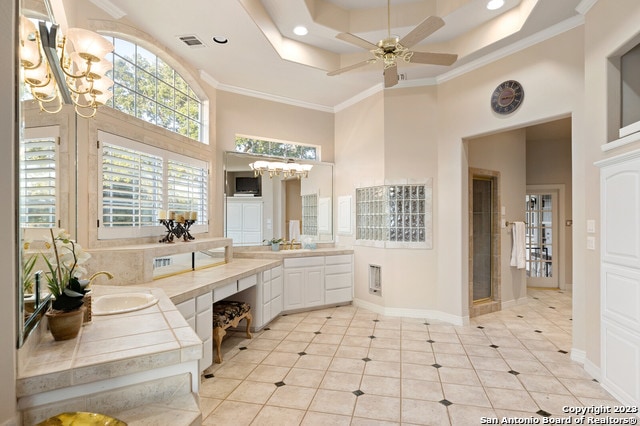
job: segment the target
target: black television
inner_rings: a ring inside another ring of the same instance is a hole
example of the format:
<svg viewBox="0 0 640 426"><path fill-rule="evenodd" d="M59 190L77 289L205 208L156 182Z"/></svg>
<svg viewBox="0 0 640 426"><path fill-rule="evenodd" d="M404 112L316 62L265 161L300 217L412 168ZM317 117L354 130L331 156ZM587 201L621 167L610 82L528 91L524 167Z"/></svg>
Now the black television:
<svg viewBox="0 0 640 426"><path fill-rule="evenodd" d="M250 195L259 196L261 191L260 190L260 177L235 177L235 194L240 195Z"/></svg>

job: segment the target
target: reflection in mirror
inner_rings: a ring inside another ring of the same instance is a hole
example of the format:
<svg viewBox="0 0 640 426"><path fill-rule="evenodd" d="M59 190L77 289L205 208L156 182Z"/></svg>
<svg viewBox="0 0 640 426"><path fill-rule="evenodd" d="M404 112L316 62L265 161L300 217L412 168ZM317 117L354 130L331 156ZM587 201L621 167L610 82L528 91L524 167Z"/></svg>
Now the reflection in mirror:
<svg viewBox="0 0 640 426"><path fill-rule="evenodd" d="M262 245L264 240L281 239L288 241L294 240L302 245L320 242L333 242L332 209L333 177L333 165L329 163L295 160L300 164L308 164L313 166L306 177L296 177L270 176L267 171L261 175L253 170L249 165L257 161L284 161L274 158L235 152L226 152L224 160L225 180L224 184L225 204L225 236L233 239L234 246L249 246Z"/></svg>

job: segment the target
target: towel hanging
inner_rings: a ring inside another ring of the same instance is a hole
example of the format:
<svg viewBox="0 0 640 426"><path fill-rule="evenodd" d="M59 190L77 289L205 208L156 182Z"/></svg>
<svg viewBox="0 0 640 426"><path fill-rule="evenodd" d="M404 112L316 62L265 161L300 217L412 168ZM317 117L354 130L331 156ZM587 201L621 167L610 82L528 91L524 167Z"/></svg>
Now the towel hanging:
<svg viewBox="0 0 640 426"><path fill-rule="evenodd" d="M525 223L520 221L512 222L513 226L512 231L512 243L513 241L511 257L510 266L515 267L518 269L524 269L526 265L525 264Z"/></svg>

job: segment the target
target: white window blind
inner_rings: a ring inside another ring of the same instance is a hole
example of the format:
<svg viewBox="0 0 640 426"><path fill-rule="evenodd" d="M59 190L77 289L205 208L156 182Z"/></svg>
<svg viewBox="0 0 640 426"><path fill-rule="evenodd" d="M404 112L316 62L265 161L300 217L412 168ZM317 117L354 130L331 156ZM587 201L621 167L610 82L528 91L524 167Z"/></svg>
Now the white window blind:
<svg viewBox="0 0 640 426"><path fill-rule="evenodd" d="M110 144L104 143L102 150L102 185L103 189L102 206L102 226L109 227L121 226L125 227L148 226L156 225L156 213L162 204L162 187L163 183L162 174L163 161L161 157Z"/></svg>
<svg viewBox="0 0 640 426"><path fill-rule="evenodd" d="M22 227L33 228L43 227L44 228L57 227L56 186L56 150L58 138L58 128L48 128L26 129L25 138L21 140L20 153L20 223Z"/></svg>
<svg viewBox="0 0 640 426"><path fill-rule="evenodd" d="M99 239L144 237L142 236L162 235L164 228L158 221L158 210L173 210L177 212L196 211L199 218L191 228L192 232L206 232L208 228L208 210L207 206L208 190L208 163L189 157L168 151L105 132L99 131L101 178L102 191L99 208L102 214L98 230Z"/></svg>

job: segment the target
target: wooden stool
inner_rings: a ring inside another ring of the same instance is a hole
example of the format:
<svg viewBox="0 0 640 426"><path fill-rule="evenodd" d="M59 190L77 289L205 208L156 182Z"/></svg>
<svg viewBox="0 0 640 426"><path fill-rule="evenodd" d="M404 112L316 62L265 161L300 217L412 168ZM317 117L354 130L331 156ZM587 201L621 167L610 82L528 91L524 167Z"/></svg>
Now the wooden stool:
<svg viewBox="0 0 640 426"><path fill-rule="evenodd" d="M217 351L215 359L216 363L222 363L221 346L222 340L226 332L225 330L231 326L236 327L242 319L246 319L246 335L248 339L252 338L250 331L250 326L252 321L251 308L249 304L244 302L223 300L213 304L213 336Z"/></svg>

